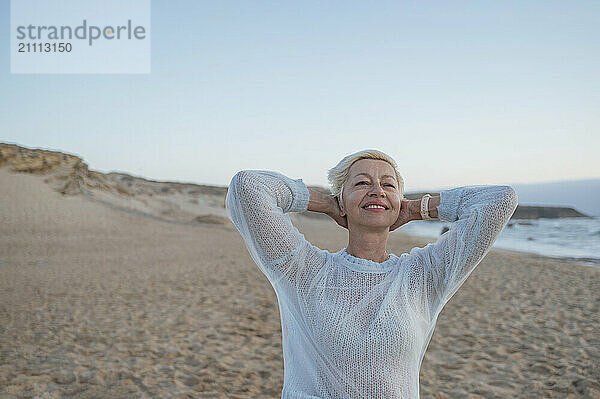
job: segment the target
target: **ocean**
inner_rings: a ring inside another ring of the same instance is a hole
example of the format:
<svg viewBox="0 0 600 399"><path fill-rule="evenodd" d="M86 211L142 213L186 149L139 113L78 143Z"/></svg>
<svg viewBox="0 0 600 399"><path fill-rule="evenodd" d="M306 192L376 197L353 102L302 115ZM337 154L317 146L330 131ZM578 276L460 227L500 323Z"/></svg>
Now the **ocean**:
<svg viewBox="0 0 600 399"><path fill-rule="evenodd" d="M527 252L560 259L582 263L587 265L600 267L600 217L587 218L535 219L511 219L492 247ZM426 237L439 237L444 226L450 227L450 223L437 221L412 221L397 230L412 235Z"/></svg>

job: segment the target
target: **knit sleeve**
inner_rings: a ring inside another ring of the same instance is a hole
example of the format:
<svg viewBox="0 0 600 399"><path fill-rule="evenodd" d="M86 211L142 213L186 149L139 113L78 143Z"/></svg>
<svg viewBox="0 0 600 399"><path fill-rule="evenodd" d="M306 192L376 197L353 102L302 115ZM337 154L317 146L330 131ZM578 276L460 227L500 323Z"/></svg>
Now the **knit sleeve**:
<svg viewBox="0 0 600 399"><path fill-rule="evenodd" d="M274 286L283 280L297 287L305 268L316 268L323 259L319 256L324 251L309 243L305 238L293 225L288 214L290 212L298 212L307 210L309 199L309 191L301 179L293 180L277 172L253 170L245 170L237 173L232 179L226 197L226 207L229 216L241 235L251 256L261 270Z"/></svg>
<svg viewBox="0 0 600 399"><path fill-rule="evenodd" d="M511 186L464 186L440 192L440 204L437 208L439 220L453 222L449 230L443 234L435 243L431 243L422 248L413 248L410 254L415 260L409 279L410 289L413 293L417 292L426 318L433 322L442 309L486 255L516 209L517 205L517 194Z"/></svg>

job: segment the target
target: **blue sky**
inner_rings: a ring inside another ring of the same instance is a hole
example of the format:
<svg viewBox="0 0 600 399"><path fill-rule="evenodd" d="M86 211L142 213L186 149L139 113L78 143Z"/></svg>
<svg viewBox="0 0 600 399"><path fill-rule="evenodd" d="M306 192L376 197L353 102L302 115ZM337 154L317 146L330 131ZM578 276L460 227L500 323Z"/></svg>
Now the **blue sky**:
<svg viewBox="0 0 600 399"><path fill-rule="evenodd" d="M486 1L276 2L152 1L152 74L37 74L10 74L10 1L0 0L0 141L64 151L82 156L92 170L117 170L148 178L225 185L239 169L273 169L311 184L326 184L326 171L347 154L366 148L377 148L394 156L405 179L407 190L434 189L473 184L511 184L600 177L600 84L599 1L494 2Z"/></svg>

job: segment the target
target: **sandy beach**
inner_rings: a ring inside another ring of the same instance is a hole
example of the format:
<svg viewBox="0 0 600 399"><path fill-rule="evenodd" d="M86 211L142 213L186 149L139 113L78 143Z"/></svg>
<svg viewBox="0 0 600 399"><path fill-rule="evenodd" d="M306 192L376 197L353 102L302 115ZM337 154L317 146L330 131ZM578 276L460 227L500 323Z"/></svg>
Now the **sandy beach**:
<svg viewBox="0 0 600 399"><path fill-rule="evenodd" d="M223 218L225 211L218 193L203 192L195 201L203 212L191 209L165 211L151 206L148 197L165 204L160 195L130 193L110 207L110 193L94 196L61 194L47 179L49 175L15 172L5 165L0 172L0 398L279 398L283 380L280 322L275 292L251 259L235 227ZM422 398L600 398L600 269L518 252L493 249L443 310L420 372ZM325 218L294 215L294 223L312 243L333 252L345 246L347 236L344 230ZM387 248L398 255L431 241L394 232ZM142 194L147 197L144 210L138 199ZM204 215L195 220L190 214Z"/></svg>

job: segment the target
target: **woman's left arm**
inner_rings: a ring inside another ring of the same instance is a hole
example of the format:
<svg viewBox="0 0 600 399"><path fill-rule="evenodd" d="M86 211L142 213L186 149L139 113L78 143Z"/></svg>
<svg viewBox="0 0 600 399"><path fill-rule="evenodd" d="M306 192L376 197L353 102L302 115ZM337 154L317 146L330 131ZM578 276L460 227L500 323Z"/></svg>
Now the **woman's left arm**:
<svg viewBox="0 0 600 399"><path fill-rule="evenodd" d="M450 229L439 238L437 242L429 244L422 248L413 248L410 254L415 258L417 267L413 269L410 278L411 288L422 292L429 320L435 319L443 307L460 287L488 252L516 209L518 199L515 190L509 186L465 186L442 191L439 198L439 205L435 207L437 215L430 212L431 216L447 222L453 222ZM420 215L414 217L420 219Z"/></svg>

